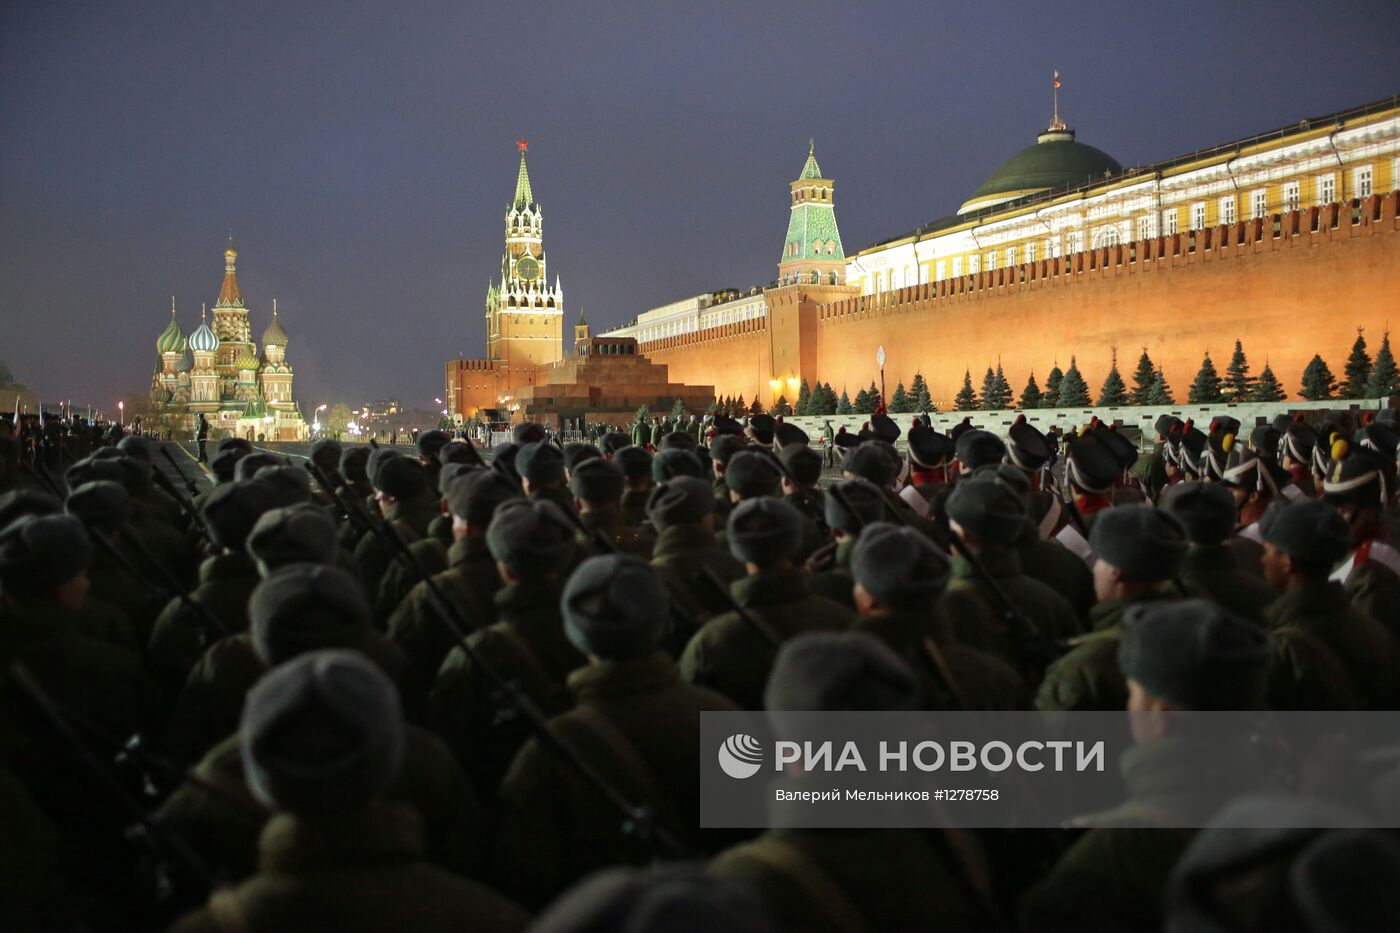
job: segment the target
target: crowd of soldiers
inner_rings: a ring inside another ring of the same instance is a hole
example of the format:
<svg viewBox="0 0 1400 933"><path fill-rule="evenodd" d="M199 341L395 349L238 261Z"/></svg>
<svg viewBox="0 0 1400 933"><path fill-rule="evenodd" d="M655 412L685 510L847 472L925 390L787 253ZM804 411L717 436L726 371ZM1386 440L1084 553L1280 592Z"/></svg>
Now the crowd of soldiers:
<svg viewBox="0 0 1400 933"><path fill-rule="evenodd" d="M1400 707L1400 552L1388 541L1400 433L1390 411L1359 424L1339 411L1312 425L1288 418L1249 430L1225 416L1203 429L1164 415L1149 462L1115 428L1095 421L1062 439L1063 478L1050 470L1052 443L1022 418L1002 437L964 422L945 436L920 419L905 433L886 415L834 437L843 475L823 486L823 458L799 427L765 415L592 434L593 442L559 443L525 423L485 461L476 444L429 430L411 452L319 440L305 462L226 437L209 454L212 489L180 482L179 451L142 438L73 430L51 445L0 434L0 922L3 930L434 931L1374 930L1400 916L1400 845L1381 831L1321 829L1305 798L1278 800L1232 785L1228 760L1206 770L1172 767L1191 738L1165 726L1140 736L1123 762L1123 806L1058 830L850 829L719 830L699 827L700 712L741 710L1394 710ZM1357 813L1400 813L1400 771L1380 769ZM1234 798L1220 827L1174 829L1225 787Z"/></svg>

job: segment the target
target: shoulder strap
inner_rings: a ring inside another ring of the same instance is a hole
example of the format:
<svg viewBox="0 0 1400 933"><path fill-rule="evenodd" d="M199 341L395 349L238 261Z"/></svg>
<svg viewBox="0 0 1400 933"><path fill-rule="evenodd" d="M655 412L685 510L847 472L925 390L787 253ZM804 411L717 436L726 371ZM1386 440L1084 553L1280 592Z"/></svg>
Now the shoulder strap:
<svg viewBox="0 0 1400 933"><path fill-rule="evenodd" d="M961 709L968 710L968 704L959 684L941 649L931 637L926 637L921 640L923 650L956 703Z"/></svg>
<svg viewBox="0 0 1400 933"><path fill-rule="evenodd" d="M639 777L646 800L655 808L653 815L664 820L669 814L669 795L663 792L653 770L637 749L635 745L621 729L597 708L587 705L578 705L572 712L570 719L580 724L603 743L616 757L628 771Z"/></svg>
<svg viewBox="0 0 1400 933"><path fill-rule="evenodd" d="M209 916L216 928L224 933L248 933L249 929L244 911L236 888L219 888L212 893L206 905Z"/></svg>
<svg viewBox="0 0 1400 933"><path fill-rule="evenodd" d="M768 833L748 845L736 850L735 857L747 857L760 862L795 882L837 929L847 933L868 933L871 927L857 906L837 881L817 863L790 844Z"/></svg>
<svg viewBox="0 0 1400 933"><path fill-rule="evenodd" d="M538 654L524 637L507 622L500 622L491 627L503 636L506 642L510 643L520 657L541 677L546 681L552 683L555 679Z"/></svg>

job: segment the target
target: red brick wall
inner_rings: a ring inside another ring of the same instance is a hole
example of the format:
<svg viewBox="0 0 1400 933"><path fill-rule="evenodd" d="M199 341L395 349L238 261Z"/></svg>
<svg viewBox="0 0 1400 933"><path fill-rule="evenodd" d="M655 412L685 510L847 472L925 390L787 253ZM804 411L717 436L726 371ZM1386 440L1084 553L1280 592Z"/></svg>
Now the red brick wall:
<svg viewBox="0 0 1400 933"><path fill-rule="evenodd" d="M1033 369L1040 384L1053 364L1067 369L1072 354L1096 397L1117 347L1120 373L1128 380L1144 345L1181 402L1207 348L1222 376L1238 337L1256 375L1267 360L1291 397L1297 392L1303 367L1318 352L1339 378L1357 326L1365 327L1372 356L1390 322L1400 324L1400 241L1396 192L1356 205L1334 205L1287 214L1270 221L1251 221L984 272L978 275L820 305L809 315L788 304L769 320L752 321L641 345L648 358L668 365L674 382L715 385L718 395L770 396L770 379L786 377L793 359L801 366L796 375L854 393L879 377L874 361L877 346L885 345L887 391L922 370L935 400L948 407L968 367L978 388L986 367L1000 362L1017 395ZM774 345L782 348L784 373L774 372ZM812 361L810 327L815 327L815 366Z"/></svg>

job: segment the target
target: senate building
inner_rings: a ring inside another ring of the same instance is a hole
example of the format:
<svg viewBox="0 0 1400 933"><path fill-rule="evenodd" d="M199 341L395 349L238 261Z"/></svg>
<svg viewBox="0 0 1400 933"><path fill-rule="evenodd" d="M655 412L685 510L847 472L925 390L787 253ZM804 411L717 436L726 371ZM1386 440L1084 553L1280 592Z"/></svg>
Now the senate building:
<svg viewBox="0 0 1400 933"><path fill-rule="evenodd" d="M202 307L200 325L187 335L178 323L174 297L167 326L156 339L157 355L150 393L154 415L168 428L181 434L194 431L199 413L205 415L214 437L231 434L251 439L294 441L306 438L307 427L292 394L293 370L287 358L288 336L280 321L274 300L270 322L261 336L262 355L253 339L249 315L236 275L237 252L230 241L224 252L225 275L212 312L212 323Z"/></svg>
<svg viewBox="0 0 1400 933"><path fill-rule="evenodd" d="M935 402L947 409L965 374L1000 364L1016 387L1074 359L1090 386L1100 385L1117 355L1130 362L1144 347L1181 395L1208 352L1222 365L1237 339L1258 363L1267 362L1291 398L1298 392L1302 371L1315 354L1339 372L1359 327L1375 346L1396 318L1400 262L1400 102L1393 98L1293 123L1130 169L1055 114L1019 151L992 168L981 185L945 215L848 256L836 224L834 182L818 165L814 146L790 188L787 230L771 284L686 297L643 313L601 337L635 342L637 356L661 367L675 384L710 387L721 396L793 401L802 382L824 382L853 393L879 379L876 352L884 347L886 385L924 376ZM449 362L446 383L458 415L493 406L539 384L563 357L560 290L521 277L519 264L527 254L543 269L538 207L532 203L523 154L515 203L509 215L501 282L488 290L489 359Z"/></svg>

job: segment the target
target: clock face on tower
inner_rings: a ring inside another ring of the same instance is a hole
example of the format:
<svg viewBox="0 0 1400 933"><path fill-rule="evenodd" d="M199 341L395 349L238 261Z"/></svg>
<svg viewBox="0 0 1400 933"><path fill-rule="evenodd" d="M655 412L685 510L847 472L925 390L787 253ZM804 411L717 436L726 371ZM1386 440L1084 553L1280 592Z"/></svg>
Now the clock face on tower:
<svg viewBox="0 0 1400 933"><path fill-rule="evenodd" d="M519 278L525 281L533 281L539 275L539 267L537 261L528 255L521 258L516 265L516 271Z"/></svg>

